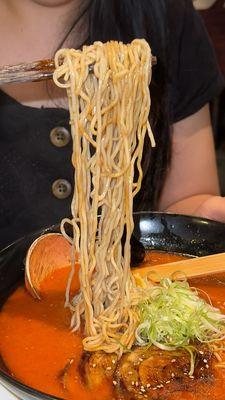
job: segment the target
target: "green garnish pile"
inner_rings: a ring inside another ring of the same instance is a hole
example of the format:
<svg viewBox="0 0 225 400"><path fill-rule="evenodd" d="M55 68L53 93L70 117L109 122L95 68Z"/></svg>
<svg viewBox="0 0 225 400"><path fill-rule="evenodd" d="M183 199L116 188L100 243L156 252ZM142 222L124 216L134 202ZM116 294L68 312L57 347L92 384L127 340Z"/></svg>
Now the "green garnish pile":
<svg viewBox="0 0 225 400"><path fill-rule="evenodd" d="M199 297L198 290L190 287L187 281L177 281L173 282L168 278L161 281L160 285L150 287L145 300L138 304L140 323L136 330L136 341L139 346L154 345L163 350L173 350L179 348L186 348L197 341L201 343L209 343L215 341L225 339L225 316L219 310L203 299Z"/></svg>

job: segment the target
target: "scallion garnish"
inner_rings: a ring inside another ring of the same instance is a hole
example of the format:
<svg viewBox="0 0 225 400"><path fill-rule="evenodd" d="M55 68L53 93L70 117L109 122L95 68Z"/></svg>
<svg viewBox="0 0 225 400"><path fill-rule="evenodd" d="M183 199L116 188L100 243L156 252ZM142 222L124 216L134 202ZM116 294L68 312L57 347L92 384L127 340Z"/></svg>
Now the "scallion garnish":
<svg viewBox="0 0 225 400"><path fill-rule="evenodd" d="M167 278L162 280L160 284L149 288L145 300L138 304L140 323L136 330L136 341L139 346L145 346L154 345L163 350L172 350L180 348L190 349L190 345L197 342L204 343L209 343L215 341L225 339L225 316L217 309L200 297L197 289L191 288L187 281L173 281ZM190 370L193 372L193 362Z"/></svg>

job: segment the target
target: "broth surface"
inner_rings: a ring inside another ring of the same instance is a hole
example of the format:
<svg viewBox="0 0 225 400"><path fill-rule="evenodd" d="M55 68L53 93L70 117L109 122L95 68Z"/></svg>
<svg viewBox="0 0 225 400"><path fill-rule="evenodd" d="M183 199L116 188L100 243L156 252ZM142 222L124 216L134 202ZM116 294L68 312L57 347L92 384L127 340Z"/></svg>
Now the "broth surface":
<svg viewBox="0 0 225 400"><path fill-rule="evenodd" d="M49 394L68 400L74 399L85 400L113 400L113 385L106 381L97 390L91 391L85 387L78 371L78 367L83 353L81 334L71 332L69 328L71 315L69 310L64 308L65 294L69 268L65 268L57 271L43 282L42 288L43 294L43 300L39 301L32 298L23 287L19 287L8 299L0 313L0 334L1 338L0 349L2 357L7 367L11 372L12 376L27 385ZM205 291L211 298L214 305L218 307L225 313L225 276L221 275L217 277L196 279L192 281L193 285ZM225 369L220 368L218 372L213 390L209 387L202 397L193 393L177 392L169 395L165 400L205 400L206 396L213 400L224 400L225 384ZM152 254L152 263L163 263L163 254L168 262L178 260L176 256L153 252L146 256L151 259ZM76 275L72 287L74 293L78 288L78 279Z"/></svg>
<svg viewBox="0 0 225 400"><path fill-rule="evenodd" d="M147 251L144 259L143 266L146 264L151 265L155 265L179 261L189 257L179 254L169 253L158 251Z"/></svg>

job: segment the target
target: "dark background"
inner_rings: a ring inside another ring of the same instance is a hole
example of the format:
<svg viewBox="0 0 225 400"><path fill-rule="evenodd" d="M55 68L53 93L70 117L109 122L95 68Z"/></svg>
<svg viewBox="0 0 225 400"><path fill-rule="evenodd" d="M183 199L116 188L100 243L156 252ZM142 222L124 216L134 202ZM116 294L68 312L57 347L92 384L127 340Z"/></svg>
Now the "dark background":
<svg viewBox="0 0 225 400"><path fill-rule="evenodd" d="M225 79L225 0L218 0L208 9L199 11L204 21L213 44L218 60L220 67ZM225 89L219 98L214 101L211 105L212 116L214 128L217 157L218 168L221 188L222 193L225 197Z"/></svg>

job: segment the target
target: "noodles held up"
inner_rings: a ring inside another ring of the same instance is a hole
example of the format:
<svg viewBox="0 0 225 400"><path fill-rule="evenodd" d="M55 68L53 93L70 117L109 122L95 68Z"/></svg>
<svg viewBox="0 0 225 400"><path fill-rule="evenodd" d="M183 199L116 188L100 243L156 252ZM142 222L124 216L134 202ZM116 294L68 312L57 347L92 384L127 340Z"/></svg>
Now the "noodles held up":
<svg viewBox="0 0 225 400"><path fill-rule="evenodd" d="M68 49L59 50L55 57L56 68L53 79L57 85L66 89L69 101L70 119L73 143L72 161L75 171L75 179L74 194L71 207L72 219L63 219L62 224L62 233L67 237L64 226L69 222L73 227L73 240L74 254L79 254L80 270L80 292L70 301L69 297L70 279L68 283L67 302L73 313L71 323L74 330L84 326L85 339L83 341L84 349L90 351L102 350L121 354L126 349L130 349L134 342L138 318L136 308L139 298L139 291L130 272L130 240L133 229L133 198L140 189L142 178L141 161L145 136L147 131L153 147L155 143L149 123L150 101L149 85L151 78L151 52L146 40L135 40L129 45L112 41L104 44L97 42L80 50ZM134 181L134 170L138 171L138 180ZM125 231L125 243L123 248L121 240Z"/></svg>

